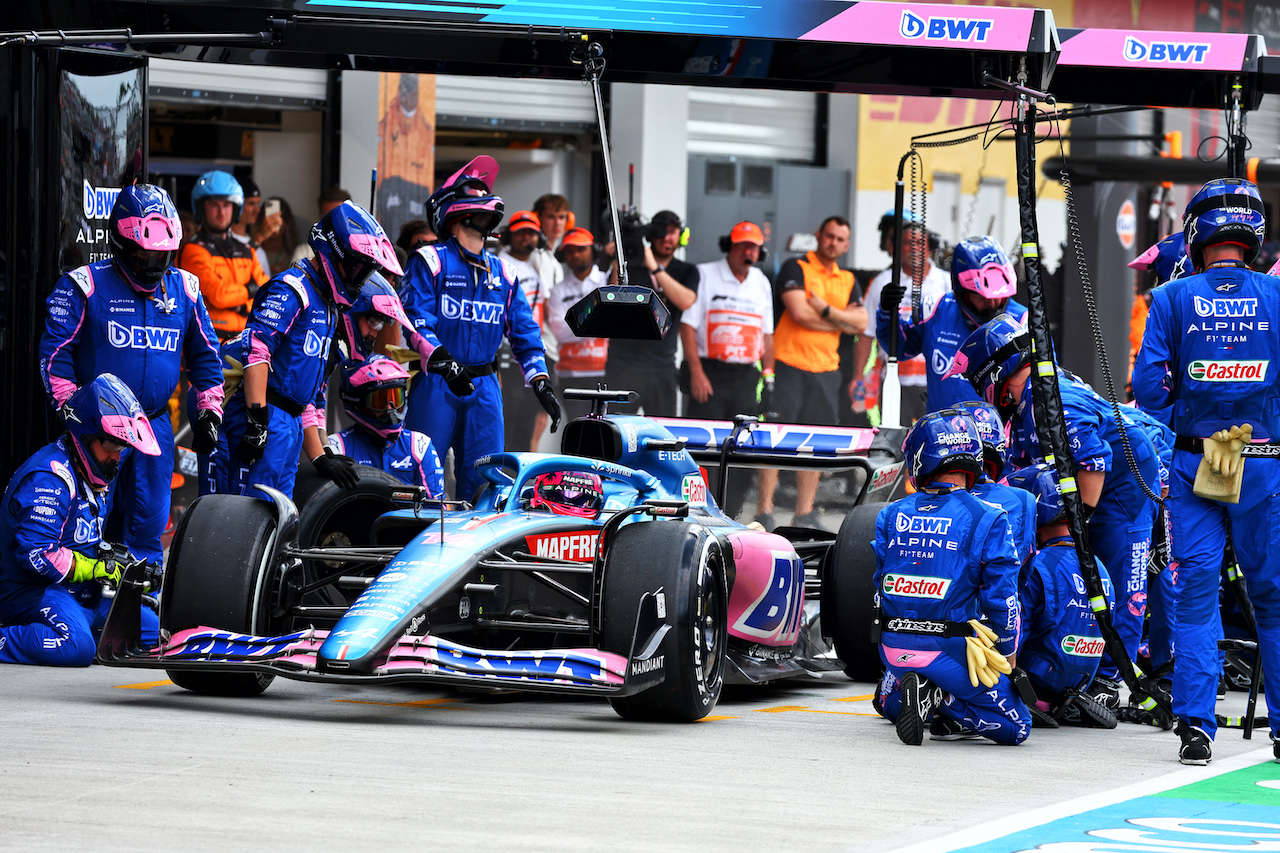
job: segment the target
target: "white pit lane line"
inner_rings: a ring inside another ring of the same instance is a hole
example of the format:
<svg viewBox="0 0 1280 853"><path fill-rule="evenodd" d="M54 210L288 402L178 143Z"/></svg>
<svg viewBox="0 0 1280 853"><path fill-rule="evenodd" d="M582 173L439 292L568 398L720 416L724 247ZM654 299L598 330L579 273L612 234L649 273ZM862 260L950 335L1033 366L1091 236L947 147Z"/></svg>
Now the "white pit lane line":
<svg viewBox="0 0 1280 853"><path fill-rule="evenodd" d="M895 849L887 853L943 853L994 841L1010 835L1093 810L1115 805L1124 801L1159 793L1274 760L1272 749L1268 747L1222 759L1216 759L1208 767L1190 767L1149 780L1039 808L959 831L946 836Z"/></svg>

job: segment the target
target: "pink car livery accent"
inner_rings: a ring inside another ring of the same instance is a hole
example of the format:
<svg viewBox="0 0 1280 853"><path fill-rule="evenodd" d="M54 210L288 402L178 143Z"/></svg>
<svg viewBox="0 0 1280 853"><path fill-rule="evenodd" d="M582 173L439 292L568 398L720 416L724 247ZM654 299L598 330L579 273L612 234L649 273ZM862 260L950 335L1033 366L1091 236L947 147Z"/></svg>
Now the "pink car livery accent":
<svg viewBox="0 0 1280 853"><path fill-rule="evenodd" d="M804 605L804 567L790 543L781 536L756 530L734 530L727 535L733 546L736 575L729 602L729 632L733 636L771 646L789 646L798 640Z"/></svg>
<svg viewBox="0 0 1280 853"><path fill-rule="evenodd" d="M986 6L958 6L860 2L799 37L804 40L917 47L930 47L987 51L1026 51L1030 45L1035 9Z"/></svg>

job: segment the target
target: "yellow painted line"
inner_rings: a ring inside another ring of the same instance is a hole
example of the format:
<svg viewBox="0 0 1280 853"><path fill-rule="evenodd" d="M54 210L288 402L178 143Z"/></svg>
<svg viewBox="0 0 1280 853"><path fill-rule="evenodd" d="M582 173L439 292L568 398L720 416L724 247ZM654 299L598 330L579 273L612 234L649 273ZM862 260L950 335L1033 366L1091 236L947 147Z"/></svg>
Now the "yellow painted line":
<svg viewBox="0 0 1280 853"><path fill-rule="evenodd" d="M874 699L874 694L868 694L865 695L837 698L831 701L850 702L866 701Z"/></svg>
<svg viewBox="0 0 1280 853"><path fill-rule="evenodd" d="M122 685L115 685L116 689L136 689L143 690L163 686L170 685L174 682L168 679L155 681Z"/></svg>
<svg viewBox="0 0 1280 853"><path fill-rule="evenodd" d="M411 707L457 705L461 700L457 700L445 698L420 700L404 702L385 702L366 700L356 700L338 699L332 700L339 703L364 704L386 706ZM467 708L452 707L447 709L462 710Z"/></svg>
<svg viewBox="0 0 1280 853"><path fill-rule="evenodd" d="M710 715L695 722L705 722L722 720L737 719L737 716L719 715Z"/></svg>
<svg viewBox="0 0 1280 853"><path fill-rule="evenodd" d="M877 717L880 714L863 712L853 712L829 711L809 708L804 706L777 706L769 708L755 710L758 712L770 713L801 712L827 714Z"/></svg>

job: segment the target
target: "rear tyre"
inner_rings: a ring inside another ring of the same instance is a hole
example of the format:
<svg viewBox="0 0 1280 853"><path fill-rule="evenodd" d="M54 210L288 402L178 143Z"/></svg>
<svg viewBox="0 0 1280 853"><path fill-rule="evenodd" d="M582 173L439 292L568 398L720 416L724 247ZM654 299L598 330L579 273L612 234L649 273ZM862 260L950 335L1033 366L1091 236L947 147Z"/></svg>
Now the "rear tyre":
<svg viewBox="0 0 1280 853"><path fill-rule="evenodd" d="M823 634L829 637L850 678L859 681L877 681L883 671L878 644L870 639L874 610L874 576L876 564L872 543L875 533L875 519L886 503L870 503L854 507L845 517L832 550L832 559L827 562L821 590L821 622Z"/></svg>
<svg viewBox="0 0 1280 853"><path fill-rule="evenodd" d="M273 582L279 578L274 566L269 565L276 537L276 518L273 505L254 498L226 495L207 495L190 505L174 538L162 593L160 628L171 633L202 625L241 633L264 634L271 632L269 620ZM262 693L275 677L270 674L169 670L168 675L176 685L200 694L222 696L254 696Z"/></svg>
<svg viewBox="0 0 1280 853"><path fill-rule="evenodd" d="M723 687L728 636L727 620L728 600L726 561L719 542L707 529L679 522L654 521L633 523L620 529L608 547L603 585L601 643L603 649L629 657L641 594L663 589L668 623L672 625L654 655L663 657L664 682L637 695L610 699L613 709L625 719L656 721L696 721L713 711Z"/></svg>

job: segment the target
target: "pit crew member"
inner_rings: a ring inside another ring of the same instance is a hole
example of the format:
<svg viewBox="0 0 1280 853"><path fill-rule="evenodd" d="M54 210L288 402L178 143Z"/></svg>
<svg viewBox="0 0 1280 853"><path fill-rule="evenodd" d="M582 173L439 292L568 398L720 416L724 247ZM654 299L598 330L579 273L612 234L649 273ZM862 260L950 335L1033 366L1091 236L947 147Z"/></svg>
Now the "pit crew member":
<svg viewBox="0 0 1280 853"><path fill-rule="evenodd" d="M1002 313L1006 313L1021 325L1025 325L1026 308L1013 299L1017 286L1016 274L1006 253L993 237L963 239L954 249L950 272L951 290L940 297L931 311L926 311L919 322L913 322L909 304L901 302L908 280L886 283L882 289L877 316L877 334L882 347L887 347L891 320L883 305L899 303L899 358L905 360L921 354L925 360L927 381L927 409L931 411L956 405L972 398L972 387L964 377L950 372L951 362L963 342L975 329Z"/></svg>
<svg viewBox="0 0 1280 853"><path fill-rule="evenodd" d="M1058 379L1068 439L1076 467L1075 474L1089 521L1090 542L1096 555L1110 571L1117 588L1117 603L1113 622L1132 661L1136 657L1142 637L1147 591L1147 565L1154 508L1127 462L1126 436L1142 482L1153 491L1159 488L1158 453L1146 433L1130 420L1122 436L1112 405L1060 368ZM1002 314L971 333L954 359L953 372L964 372L980 395L1010 421L1014 457L1036 463L1045 461L1036 427L1031 392L1030 335L1011 316ZM1114 709L1120 703L1116 664L1105 661L1094 694L1105 693L1107 704Z"/></svg>
<svg viewBox="0 0 1280 853"><path fill-rule="evenodd" d="M161 453L150 423L129 388L112 374L103 374L84 384L64 402L65 433L41 449L19 467L8 484L0 511L0 662L57 666L89 666L95 655L94 633L105 621L111 602L101 596L101 584L119 584L119 569L98 558L97 545L101 540L109 487L127 450L157 458ZM155 644L158 622L154 612L142 606L143 641Z"/></svg>
<svg viewBox="0 0 1280 853"><path fill-rule="evenodd" d="M243 383L227 404L226 457L217 463L227 472L225 486L220 475L218 485L230 493L268 497L255 487L266 484L291 497L302 450L320 474L348 488L358 481L352 459L332 453L324 439L324 395L340 313L359 296L362 286L375 271L389 276L402 273L391 244L373 216L349 200L326 214L311 230L309 241L316 256L292 266L259 289L244 335L223 345L224 358L233 348L244 361Z"/></svg>
<svg viewBox="0 0 1280 853"><path fill-rule="evenodd" d="M1008 477L1008 484L1033 500L1035 523L1040 550L1032 560L1019 589L1026 635L1018 653L1019 666L1028 674L1038 700L1032 711L1036 725L1054 728L1059 724L1114 728L1117 724L1115 712L1086 691L1096 675L1105 645L1086 591L1086 585L1066 519L1066 510L1055 468L1043 463L1017 470ZM1114 604L1114 595L1106 568L1099 560L1097 566L1109 604Z"/></svg>
<svg viewBox="0 0 1280 853"><path fill-rule="evenodd" d="M887 668L874 703L882 715L894 722L899 738L908 745L920 745L926 724L935 739L950 740L981 735L1002 744L1020 744L1031 731L1030 715L1007 676L1022 633L1017 591L1019 565L1005 511L967 492L982 471L982 445L974 419L958 409L946 409L920 417L903 442L910 482L918 492L883 508L876 519L873 547L877 559L874 577L882 659ZM995 630L977 620L984 614Z"/></svg>
<svg viewBox="0 0 1280 853"><path fill-rule="evenodd" d="M416 345L424 371L412 383L406 426L430 436L438 452L454 451L458 495L468 500L484 482L473 466L479 457L503 451L504 431L501 391L492 365L502 338L507 337L528 383L552 419L552 433L558 427L562 409L549 380L538 327L511 268L484 248L484 241L502 219L504 204L490 189L499 169L491 157L478 157L444 182L427 201L433 230L441 236L442 242L420 248L411 255L401 286L404 308L421 338Z"/></svg>
<svg viewBox="0 0 1280 853"><path fill-rule="evenodd" d="M40 348L41 377L55 408L62 407L77 389L105 372L121 377L150 419L161 451L159 455L125 454L114 487L109 538L125 545L135 556L154 562L163 560L161 537L169 520L172 473L174 469L174 431L167 402L181 379L184 360L194 393L194 405L190 410L195 450L211 452L217 440L222 414L223 393L217 336L205 308L196 276L172 266L182 235L178 213L163 188L140 183L121 190L113 207L108 228L112 258L74 269L60 278L49 297L46 325Z"/></svg>
<svg viewBox="0 0 1280 853"><path fill-rule="evenodd" d="M552 283L543 280L534 264L537 254L547 246L537 215L530 211L517 211L509 219L500 239L503 247L498 256L511 265L540 330L548 374L554 384L558 347L555 335L548 324L547 308ZM536 450L548 424L548 417L531 390L526 390L522 367L511 358L508 344L504 343L499 355L500 379L503 390L505 447L512 451ZM552 259L556 269L561 266Z"/></svg>
<svg viewBox="0 0 1280 853"><path fill-rule="evenodd" d="M975 421L983 447L983 460L982 471L971 490L976 495L1003 508L1008 514L1013 542L1021 566L1025 566L1036 551L1036 519L1034 498L1021 489L1013 488L1003 480L1009 468L1004 426L994 406L976 401L967 401L955 407L970 415Z"/></svg>
<svg viewBox="0 0 1280 853"><path fill-rule="evenodd" d="M1184 218L1184 237L1196 273L1153 290L1151 310L1132 378L1138 404L1153 410L1172 405L1172 428L1177 435L1169 487L1173 556L1179 563L1178 635L1173 678L1173 711L1179 719L1180 759L1183 764L1206 764L1211 760L1219 666L1216 642L1219 635L1218 581L1228 529L1256 612L1270 727L1274 737L1280 730L1280 528L1275 521L1280 504L1280 393L1268 367L1280 358L1280 342L1273 326L1280 314L1278 279L1251 271L1247 265L1258 255L1265 231L1264 207L1255 184L1239 179L1219 179L1206 183L1191 199ZM1214 473L1226 481L1227 489L1212 489ZM1196 492L1221 495L1225 500L1197 496ZM1203 458L1206 472L1197 476Z"/></svg>

